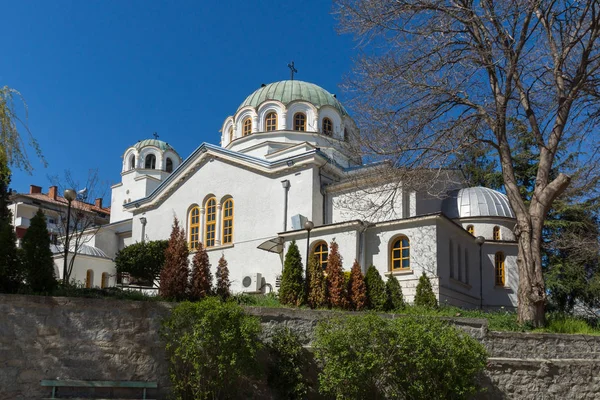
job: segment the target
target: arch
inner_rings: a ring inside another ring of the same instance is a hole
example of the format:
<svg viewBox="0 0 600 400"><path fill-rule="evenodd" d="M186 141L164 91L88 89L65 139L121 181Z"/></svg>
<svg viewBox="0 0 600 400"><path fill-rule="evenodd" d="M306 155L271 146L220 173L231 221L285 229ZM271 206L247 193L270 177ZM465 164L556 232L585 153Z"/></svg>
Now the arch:
<svg viewBox="0 0 600 400"><path fill-rule="evenodd" d="M232 243L233 233L234 211L234 203L232 198L229 198L223 202L222 211L222 244L228 244Z"/></svg>
<svg viewBox="0 0 600 400"><path fill-rule="evenodd" d="M229 139L229 143L230 143L234 140L233 133L233 127L230 127L228 133Z"/></svg>
<svg viewBox="0 0 600 400"><path fill-rule="evenodd" d="M173 170L173 162L171 158L167 158L166 161L166 166L165 171L171 173Z"/></svg>
<svg viewBox="0 0 600 400"><path fill-rule="evenodd" d="M278 124L278 117L276 112L272 111L266 114L265 119L265 131L268 132L277 130Z"/></svg>
<svg viewBox="0 0 600 400"><path fill-rule="evenodd" d="M243 120L242 125L242 134L243 136L247 136L251 134L252 132L252 121L251 117L247 117Z"/></svg>
<svg viewBox="0 0 600 400"><path fill-rule="evenodd" d="M323 240L319 240L313 244L312 249L312 254L316 255L320 266L324 270L326 269L328 261L328 247L327 242Z"/></svg>
<svg viewBox="0 0 600 400"><path fill-rule="evenodd" d="M500 226L494 226L493 231L493 240L501 240Z"/></svg>
<svg viewBox="0 0 600 400"><path fill-rule="evenodd" d="M322 133L328 136L333 136L333 123L331 119L326 117L326 118L323 119L322 124Z"/></svg>
<svg viewBox="0 0 600 400"><path fill-rule="evenodd" d="M495 286L505 286L505 256L503 252L496 252L494 259L494 266Z"/></svg>
<svg viewBox="0 0 600 400"><path fill-rule="evenodd" d="M205 206L206 212L205 216L206 220L205 225L205 247L212 247L215 245L216 227L216 205L216 201L215 197L211 197L206 201Z"/></svg>
<svg viewBox="0 0 600 400"><path fill-rule="evenodd" d="M466 228L467 232L473 236L475 236L475 230L474 225L468 225Z"/></svg>
<svg viewBox="0 0 600 400"><path fill-rule="evenodd" d="M200 208L197 206L195 206L190 209L189 214L189 250L195 250L198 248L199 240L200 216Z"/></svg>
<svg viewBox="0 0 600 400"><path fill-rule="evenodd" d="M407 236L401 235L392 240L391 246L390 257L390 271L395 271L410 270L410 242Z"/></svg>
<svg viewBox="0 0 600 400"><path fill-rule="evenodd" d="M93 288L94 274L93 270L92 269L88 269L86 272L86 276L85 287L88 288Z"/></svg>
<svg viewBox="0 0 600 400"><path fill-rule="evenodd" d="M135 154L132 154L129 159L129 169L135 169L136 167L136 159Z"/></svg>
<svg viewBox="0 0 600 400"><path fill-rule="evenodd" d="M107 272L103 272L101 276L101 288L107 288L109 285L109 275Z"/></svg>
<svg viewBox="0 0 600 400"><path fill-rule="evenodd" d="M153 154L147 154L145 158L144 168L147 169L156 169L156 156Z"/></svg>
<svg viewBox="0 0 600 400"><path fill-rule="evenodd" d="M306 131L306 114L302 112L298 112L294 114L293 121L293 130L296 131Z"/></svg>

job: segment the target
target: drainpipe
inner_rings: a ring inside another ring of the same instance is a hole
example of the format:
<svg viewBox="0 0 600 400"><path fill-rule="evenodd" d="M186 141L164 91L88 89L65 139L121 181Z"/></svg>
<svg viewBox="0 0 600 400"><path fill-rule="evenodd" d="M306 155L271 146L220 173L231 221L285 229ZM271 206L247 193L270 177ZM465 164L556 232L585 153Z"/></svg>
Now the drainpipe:
<svg viewBox="0 0 600 400"><path fill-rule="evenodd" d="M365 273L368 267L366 264L366 232L369 224L361 220L361 225L358 229L358 239L359 249L357 253L357 259L361 266L363 274Z"/></svg>
<svg viewBox="0 0 600 400"><path fill-rule="evenodd" d="M284 189L284 197L283 224L283 232L287 232L287 224L288 202L288 196L290 185L290 181L288 180L285 180L281 181L283 189Z"/></svg>

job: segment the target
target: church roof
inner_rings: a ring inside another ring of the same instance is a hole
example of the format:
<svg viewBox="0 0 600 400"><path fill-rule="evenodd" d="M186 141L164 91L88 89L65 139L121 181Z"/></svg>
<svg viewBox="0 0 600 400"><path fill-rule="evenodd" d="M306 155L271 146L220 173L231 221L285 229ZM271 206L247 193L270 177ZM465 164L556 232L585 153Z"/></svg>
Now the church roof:
<svg viewBox="0 0 600 400"><path fill-rule="evenodd" d="M104 251L96 247L89 245L83 244L79 246L77 254L85 255L94 257L103 258L109 258ZM64 245L57 245L51 244L51 250L53 254L64 254ZM70 245L70 251L73 252L74 250L74 245Z"/></svg>
<svg viewBox="0 0 600 400"><path fill-rule="evenodd" d="M506 195L497 191L483 187L473 187L456 190L449 193L449 197L443 200L442 210L447 217L451 218L480 217L501 217L516 218L510 206Z"/></svg>
<svg viewBox="0 0 600 400"><path fill-rule="evenodd" d="M175 149L165 142L157 139L146 139L144 140L138 141L137 143L132 146L138 150L148 146L153 146L158 148L163 151L170 150L176 153Z"/></svg>
<svg viewBox="0 0 600 400"><path fill-rule="evenodd" d="M256 108L265 101L270 100L277 100L287 105L294 101L305 101L314 105L317 109L326 105L334 107L343 115L348 115L345 109L335 96L319 86L307 82L295 80L284 80L266 85L260 88L247 97L243 103L238 108L239 111L242 107L251 106Z"/></svg>

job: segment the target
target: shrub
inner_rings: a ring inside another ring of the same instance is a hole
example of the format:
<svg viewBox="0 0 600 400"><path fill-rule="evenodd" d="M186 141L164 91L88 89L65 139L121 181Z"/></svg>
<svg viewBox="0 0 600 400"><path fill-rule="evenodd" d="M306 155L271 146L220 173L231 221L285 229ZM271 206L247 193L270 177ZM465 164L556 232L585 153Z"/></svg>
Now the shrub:
<svg viewBox="0 0 600 400"><path fill-rule="evenodd" d="M338 244L333 240L330 245L330 250L328 257L326 272L327 302L331 308L347 308L347 296L344 276L342 266L342 259L338 249Z"/></svg>
<svg viewBox="0 0 600 400"><path fill-rule="evenodd" d="M30 222L30 226L27 230L23 238L22 245L22 259L23 265L26 275L26 280L31 289L35 292L41 292L48 293L52 292L57 285L56 278L54 272L54 263L50 246L50 237L47 229L45 216L41 209L40 208Z"/></svg>
<svg viewBox="0 0 600 400"><path fill-rule="evenodd" d="M405 305L402 291L401 286L399 282L396 277L390 274L386 283L387 303L387 310L398 310L403 309Z"/></svg>
<svg viewBox="0 0 600 400"><path fill-rule="evenodd" d="M148 241L132 244L119 251L116 256L115 260L116 268L118 273L129 273L131 276L151 285L152 285L160 273L164 265L165 259L165 252L168 245L169 241L165 240L158 240L156 241Z"/></svg>
<svg viewBox="0 0 600 400"><path fill-rule="evenodd" d="M281 304L293 306L299 306L303 303L305 284L303 276L304 276L302 261L298 247L295 241L292 241L286 254L279 293L279 297Z"/></svg>
<svg viewBox="0 0 600 400"><path fill-rule="evenodd" d="M429 279L423 271L423 275L419 278L419 282L416 288L416 292L414 300L414 305L429 308L436 308L438 304Z"/></svg>
<svg viewBox="0 0 600 400"><path fill-rule="evenodd" d="M355 260L350 272L350 278L348 282L348 296L351 309L359 311L363 310L366 306L367 300L366 288L364 278L362 273L361 268L357 260Z"/></svg>
<svg viewBox="0 0 600 400"><path fill-rule="evenodd" d="M181 300L186 299L189 273L188 264L188 258L189 252L184 231L179 226L178 220L175 216L171 234L165 254L165 262L160 274L160 294L163 298L170 299Z"/></svg>
<svg viewBox="0 0 600 400"><path fill-rule="evenodd" d="M231 295L230 290L230 286L228 266L227 262L223 256L219 259L216 274L216 281L217 279L216 294L223 300L228 299Z"/></svg>
<svg viewBox="0 0 600 400"><path fill-rule="evenodd" d="M316 255L312 254L309 260L307 274L307 288L308 286L307 301L308 305L313 309L325 306L326 302L326 283L322 268Z"/></svg>
<svg viewBox="0 0 600 400"><path fill-rule="evenodd" d="M308 383L303 372L307 364L305 351L301 344L297 335L287 327L280 327L275 330L271 342L268 347L271 358L269 366L268 380L269 386L275 389L281 398L286 399L305 399L308 392Z"/></svg>
<svg viewBox="0 0 600 400"><path fill-rule="evenodd" d="M193 300L200 300L212 294L212 282L213 278L210 269L210 264L208 255L206 250L202 243L198 241L198 246L192 262L192 270L190 286L190 298Z"/></svg>
<svg viewBox="0 0 600 400"><path fill-rule="evenodd" d="M242 308L233 302L221 302L215 298L209 298L195 303L184 302L175 307L170 316L162 323L161 336L165 341L172 385L172 392L175 398L181 400L197 400L223 398L235 395L236 383L239 377L251 372L253 368L258 341L257 337L260 331L260 324L257 318L246 315Z"/></svg>
<svg viewBox="0 0 600 400"><path fill-rule="evenodd" d="M371 309L378 311L385 311L385 308L387 300L387 295L384 282L375 266L371 265L367 271L365 278L365 282L368 306Z"/></svg>
<svg viewBox="0 0 600 400"><path fill-rule="evenodd" d="M482 345L472 338L443 322L435 319L418 318L385 319L373 314L321 321L317 326L314 345L316 358L323 366L319 379L321 392L339 399L354 398L454 399L467 399L477 391L476 378L486 366L486 352Z"/></svg>

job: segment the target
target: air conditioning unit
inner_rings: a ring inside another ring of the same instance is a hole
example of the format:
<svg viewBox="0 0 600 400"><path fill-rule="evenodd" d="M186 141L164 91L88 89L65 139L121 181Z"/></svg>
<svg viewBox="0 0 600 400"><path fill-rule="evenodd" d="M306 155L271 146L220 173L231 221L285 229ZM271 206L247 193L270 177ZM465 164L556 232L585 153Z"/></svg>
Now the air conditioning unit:
<svg viewBox="0 0 600 400"><path fill-rule="evenodd" d="M295 230L304 229L304 225L308 220L306 217L300 214L298 214L291 217L292 225L292 230Z"/></svg>
<svg viewBox="0 0 600 400"><path fill-rule="evenodd" d="M261 273L255 273L243 277L242 281L243 291L246 292L260 292L262 284L262 277Z"/></svg>

